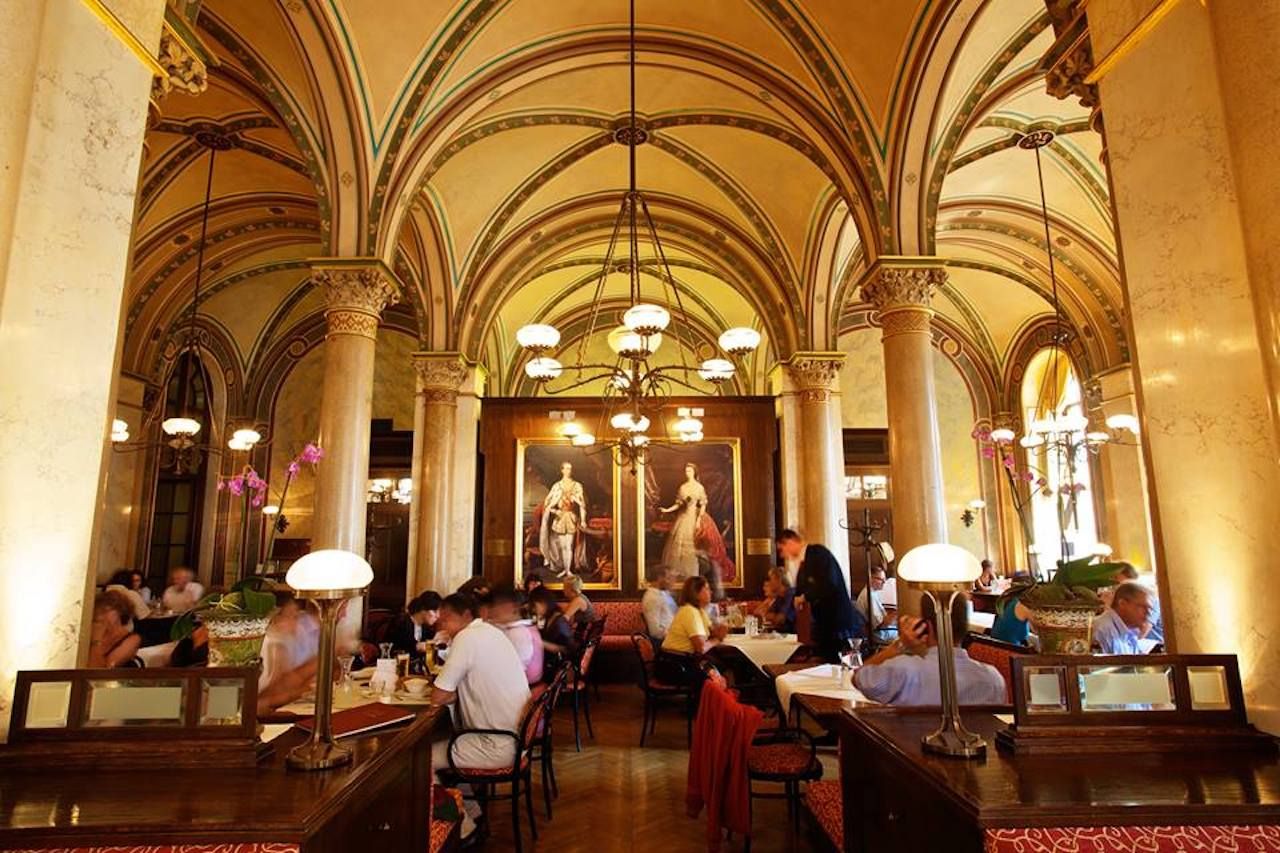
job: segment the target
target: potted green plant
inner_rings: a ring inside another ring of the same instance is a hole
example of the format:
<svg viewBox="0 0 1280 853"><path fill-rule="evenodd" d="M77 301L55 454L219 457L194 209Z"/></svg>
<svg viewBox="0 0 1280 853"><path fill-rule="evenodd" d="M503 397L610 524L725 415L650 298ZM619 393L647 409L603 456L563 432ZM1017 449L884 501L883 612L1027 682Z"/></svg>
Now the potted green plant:
<svg viewBox="0 0 1280 853"><path fill-rule="evenodd" d="M1015 582L997 601L998 612L1019 602L1030 611L1029 623L1039 638L1041 654L1088 655L1091 649L1092 621L1103 610L1103 603L1096 590L1115 584L1115 575L1122 569L1122 564L1111 562L1096 562L1096 555L1061 562L1050 580L1029 579Z"/></svg>
<svg viewBox="0 0 1280 853"><path fill-rule="evenodd" d="M182 640L194 633L197 617L208 629L209 665L232 667L254 666L260 659L262 646L270 619L275 609L275 598L266 579L254 576L241 580L225 592L208 594L175 622L170 636L175 640Z"/></svg>

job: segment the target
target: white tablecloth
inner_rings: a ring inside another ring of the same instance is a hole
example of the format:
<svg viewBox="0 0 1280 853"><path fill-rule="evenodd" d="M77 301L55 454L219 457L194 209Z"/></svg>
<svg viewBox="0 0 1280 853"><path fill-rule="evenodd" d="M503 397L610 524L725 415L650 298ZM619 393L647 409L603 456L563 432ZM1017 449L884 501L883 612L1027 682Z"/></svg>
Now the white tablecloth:
<svg viewBox="0 0 1280 853"><path fill-rule="evenodd" d="M790 714L791 697L796 694L802 694L833 698L862 703L873 703L855 687L847 687L837 686L836 673L840 667L829 664L822 664L811 668L781 675L775 681L777 692L785 716Z"/></svg>
<svg viewBox="0 0 1280 853"><path fill-rule="evenodd" d="M968 618L970 631L981 634L991 629L995 620L995 614L975 611L971 611Z"/></svg>
<svg viewBox="0 0 1280 853"><path fill-rule="evenodd" d="M759 668L772 664L786 663L800 646L797 636L793 634L781 634L769 637L763 636L749 637L743 634L730 634L724 638L724 644L738 649Z"/></svg>

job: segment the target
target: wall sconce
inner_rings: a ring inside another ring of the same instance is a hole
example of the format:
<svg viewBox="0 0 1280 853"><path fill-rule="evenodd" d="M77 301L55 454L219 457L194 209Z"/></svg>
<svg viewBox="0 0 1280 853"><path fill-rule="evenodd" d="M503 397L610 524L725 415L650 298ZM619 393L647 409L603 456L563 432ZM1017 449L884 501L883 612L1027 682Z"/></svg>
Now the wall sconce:
<svg viewBox="0 0 1280 853"><path fill-rule="evenodd" d="M967 507L961 515L960 518L966 528L971 527L977 518L977 513L985 509L986 504L984 500L980 499L974 499L969 502Z"/></svg>

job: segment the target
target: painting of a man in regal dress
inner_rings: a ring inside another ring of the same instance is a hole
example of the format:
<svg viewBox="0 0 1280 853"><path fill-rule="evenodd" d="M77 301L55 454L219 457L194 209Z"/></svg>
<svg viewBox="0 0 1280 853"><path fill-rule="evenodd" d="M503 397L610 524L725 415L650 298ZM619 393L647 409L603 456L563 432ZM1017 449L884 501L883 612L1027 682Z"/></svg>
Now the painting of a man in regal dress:
<svg viewBox="0 0 1280 853"><path fill-rule="evenodd" d="M572 478L572 463L565 461L560 466L561 478L552 485L543 502L539 538L539 547L547 566L556 577L565 577L571 574L580 574L586 563L586 542L584 532L587 522L587 509L585 492L581 483Z"/></svg>

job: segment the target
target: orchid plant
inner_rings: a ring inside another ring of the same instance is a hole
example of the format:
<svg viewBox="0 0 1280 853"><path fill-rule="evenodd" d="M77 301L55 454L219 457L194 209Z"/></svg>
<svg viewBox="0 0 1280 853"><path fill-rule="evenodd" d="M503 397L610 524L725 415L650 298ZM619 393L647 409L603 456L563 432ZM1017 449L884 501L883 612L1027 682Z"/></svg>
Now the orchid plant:
<svg viewBox="0 0 1280 853"><path fill-rule="evenodd" d="M993 435L992 427L986 424L980 424L971 432L984 459L998 460L1009 483L1012 501L1023 531L1025 541L1029 544L1035 541L1034 530L1030 510L1033 499L1038 495L1056 497L1058 528L1065 544L1065 533L1075 522L1077 501L1087 487L1076 480L1075 471L1080 451L1088 445L1083 441L1076 442L1069 436L1046 441L1046 445L1058 450L1058 458L1062 466L1062 484L1055 490L1045 472L1031 464L1019 465L1013 437Z"/></svg>
<svg viewBox="0 0 1280 853"><path fill-rule="evenodd" d="M317 444L309 441L303 449L287 466L285 482L277 505L281 509L272 521L266 547L265 559L270 560L275 539L278 532L282 531L287 524L283 511L290 485L302 469L302 465L310 465L314 467L324 457L324 450Z"/></svg>

